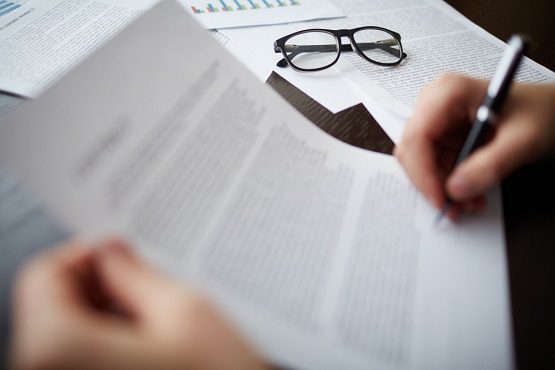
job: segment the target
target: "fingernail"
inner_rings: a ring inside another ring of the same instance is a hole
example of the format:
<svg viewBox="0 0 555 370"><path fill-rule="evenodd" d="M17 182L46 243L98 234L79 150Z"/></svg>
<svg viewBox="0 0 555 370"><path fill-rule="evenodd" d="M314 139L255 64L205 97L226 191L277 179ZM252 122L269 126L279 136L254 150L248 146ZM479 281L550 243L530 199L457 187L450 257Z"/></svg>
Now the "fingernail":
<svg viewBox="0 0 555 370"><path fill-rule="evenodd" d="M449 182L451 192L455 197L460 198L467 198L472 195L473 190L471 185L465 176L461 174L455 173Z"/></svg>

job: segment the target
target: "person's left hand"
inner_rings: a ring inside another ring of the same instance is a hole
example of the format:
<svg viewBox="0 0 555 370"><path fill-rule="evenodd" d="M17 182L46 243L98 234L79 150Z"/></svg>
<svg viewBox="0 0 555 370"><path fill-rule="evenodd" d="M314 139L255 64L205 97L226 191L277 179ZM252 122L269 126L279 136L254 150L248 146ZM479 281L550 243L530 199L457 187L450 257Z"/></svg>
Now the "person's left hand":
<svg viewBox="0 0 555 370"><path fill-rule="evenodd" d="M13 310L13 336L10 361L13 369L239 369L243 370L264 368L261 362L210 305L195 292L168 279L139 260L119 241L109 241L97 250L75 242L52 250L35 259L23 270L16 285Z"/></svg>

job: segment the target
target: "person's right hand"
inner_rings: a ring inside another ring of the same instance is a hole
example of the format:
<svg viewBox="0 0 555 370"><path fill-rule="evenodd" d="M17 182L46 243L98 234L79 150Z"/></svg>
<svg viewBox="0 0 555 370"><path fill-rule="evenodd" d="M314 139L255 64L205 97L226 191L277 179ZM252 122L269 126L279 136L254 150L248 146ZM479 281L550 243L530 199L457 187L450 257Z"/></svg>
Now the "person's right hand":
<svg viewBox="0 0 555 370"><path fill-rule="evenodd" d="M498 126L492 140L474 152L462 163L454 169L452 168L467 133L474 120L476 112L487 90L487 81L473 79L453 74L446 74L423 90L414 113L408 122L401 141L394 153L415 185L436 208L442 208L448 194L464 211L474 212L482 208L484 204L484 194L489 188L498 183L517 167L541 158L555 149L555 84L516 84L512 86L498 121ZM457 212L456 206L449 216L455 219Z"/></svg>
<svg viewBox="0 0 555 370"><path fill-rule="evenodd" d="M266 368L223 318L198 293L167 278L140 260L119 241L107 241L98 249L75 242L42 254L34 259L21 273L15 291L11 364L14 370L65 369L116 369L120 370L163 369L219 369L256 370Z"/></svg>

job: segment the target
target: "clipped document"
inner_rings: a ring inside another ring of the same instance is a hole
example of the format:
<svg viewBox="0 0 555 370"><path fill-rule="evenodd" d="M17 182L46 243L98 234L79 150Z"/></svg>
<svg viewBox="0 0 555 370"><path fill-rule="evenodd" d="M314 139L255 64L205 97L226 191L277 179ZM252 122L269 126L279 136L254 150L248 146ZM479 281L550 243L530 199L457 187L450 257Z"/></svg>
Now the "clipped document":
<svg viewBox="0 0 555 370"><path fill-rule="evenodd" d="M165 1L144 15L44 95L10 115L0 128L0 164L17 173L67 228L86 237L117 233L128 239L146 259L210 296L264 358L285 367L305 369L511 369L512 357L508 285L499 192L490 194L486 212L458 223L434 227L436 213L416 191L394 158L349 146L323 133L269 88L256 79L175 3Z"/></svg>

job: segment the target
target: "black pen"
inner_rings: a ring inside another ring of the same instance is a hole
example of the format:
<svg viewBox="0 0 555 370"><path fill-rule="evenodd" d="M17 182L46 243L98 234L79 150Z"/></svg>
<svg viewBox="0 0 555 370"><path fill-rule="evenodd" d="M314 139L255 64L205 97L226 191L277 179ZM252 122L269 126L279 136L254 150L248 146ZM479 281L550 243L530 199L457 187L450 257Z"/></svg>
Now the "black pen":
<svg viewBox="0 0 555 370"><path fill-rule="evenodd" d="M520 35L514 35L509 39L507 47L494 75L488 86L487 93L482 103L477 111L475 120L457 158L453 168L454 168L464 161L473 151L484 144L490 137L511 85L512 80L522 58L528 47L528 44L525 37ZM436 220L437 225L447 213L453 202L448 196L446 202Z"/></svg>

